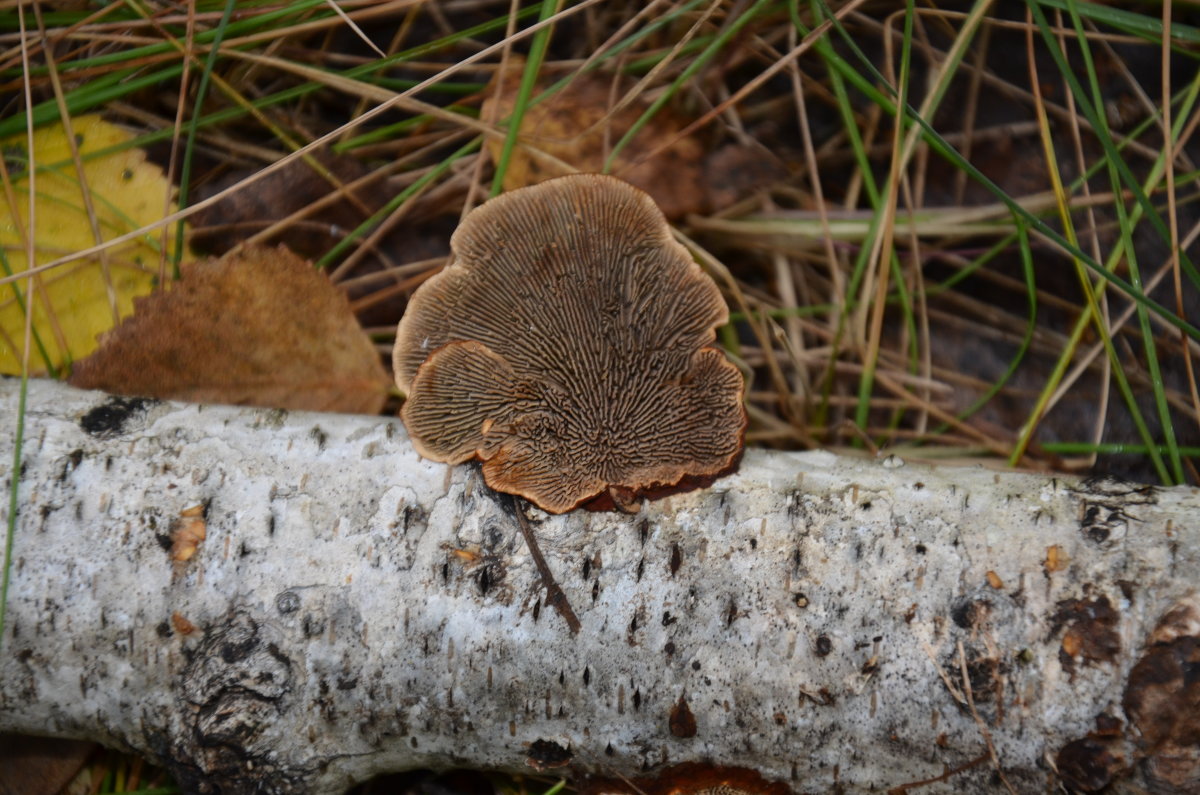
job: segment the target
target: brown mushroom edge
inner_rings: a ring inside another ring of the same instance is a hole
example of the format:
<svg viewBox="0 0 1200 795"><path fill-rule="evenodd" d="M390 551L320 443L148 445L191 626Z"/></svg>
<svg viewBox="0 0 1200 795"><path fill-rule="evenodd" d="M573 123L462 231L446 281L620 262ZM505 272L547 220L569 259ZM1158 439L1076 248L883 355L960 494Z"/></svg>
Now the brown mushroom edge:
<svg viewBox="0 0 1200 795"><path fill-rule="evenodd" d="M409 395L401 413L415 448L425 458L454 464L480 458L486 482L495 490L520 495L546 511L635 509L638 501L705 486L738 467L746 425L741 372L711 343L729 314L717 287L674 239L662 214L645 193L617 179L599 175L571 175L500 195L471 212L452 236L453 261L415 293L398 329L394 358L397 385Z"/></svg>

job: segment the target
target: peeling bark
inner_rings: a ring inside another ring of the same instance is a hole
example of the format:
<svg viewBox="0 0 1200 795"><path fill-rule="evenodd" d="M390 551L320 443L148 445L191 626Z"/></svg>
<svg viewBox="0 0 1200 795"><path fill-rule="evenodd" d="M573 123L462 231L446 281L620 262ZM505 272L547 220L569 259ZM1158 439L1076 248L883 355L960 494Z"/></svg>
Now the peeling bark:
<svg viewBox="0 0 1200 795"><path fill-rule="evenodd" d="M689 763L743 766L796 791L877 791L922 781L924 792L1045 791L1061 782L1078 789L1200 790L1200 602L1194 592L1200 560L1200 492L1128 484L805 454L748 451L738 473L703 490L648 503L639 514L530 512L534 533L583 626L577 635L550 609L508 501L488 491L476 470L421 461L396 420L130 400L34 381L30 395L7 621L0 654L0 730L94 739L157 759L193 791L337 792L374 774L414 767L545 768L609 778L648 776ZM4 427L15 428L17 383L0 382ZM12 461L12 436L0 440L0 461Z"/></svg>

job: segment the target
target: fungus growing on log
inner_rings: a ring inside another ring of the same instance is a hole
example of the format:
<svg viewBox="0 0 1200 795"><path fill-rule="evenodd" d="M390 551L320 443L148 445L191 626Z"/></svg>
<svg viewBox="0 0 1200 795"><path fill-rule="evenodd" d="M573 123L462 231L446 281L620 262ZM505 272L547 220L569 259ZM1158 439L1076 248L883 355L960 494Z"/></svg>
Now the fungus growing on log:
<svg viewBox="0 0 1200 795"><path fill-rule="evenodd" d="M716 326L727 322L727 309L717 287L675 240L662 214L648 195L616 178L581 173L500 195L472 211L451 236L452 262L416 292L398 328L394 362L397 385L408 395L401 413L418 453L434 460L456 464L478 456L487 483L496 490L521 495L549 512L563 512L606 492L618 506L629 506L638 495L694 477L711 477L731 468L740 453L745 423L742 375L713 344Z"/></svg>

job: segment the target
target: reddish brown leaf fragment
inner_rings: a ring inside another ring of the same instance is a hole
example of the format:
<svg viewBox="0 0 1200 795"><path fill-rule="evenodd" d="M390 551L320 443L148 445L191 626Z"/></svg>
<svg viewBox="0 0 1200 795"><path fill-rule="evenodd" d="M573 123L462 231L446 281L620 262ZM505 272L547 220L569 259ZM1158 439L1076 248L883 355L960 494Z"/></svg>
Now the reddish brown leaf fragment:
<svg viewBox="0 0 1200 795"><path fill-rule="evenodd" d="M37 737L6 733L0 735L0 795L54 795L64 791L99 745L89 742L45 737Z"/></svg>
<svg viewBox="0 0 1200 795"><path fill-rule="evenodd" d="M638 99L613 114L609 109L629 86L623 81L615 92L612 76L589 74L578 77L566 88L527 109L521 123L521 141L532 148L516 150L505 173L504 188L510 190L573 172L601 172L611 148L640 117L648 105ZM695 136L683 136L654 158L634 165L642 156L677 137L685 125L675 114L663 109L621 150L614 164L614 173L650 194L668 218L679 218L691 212L702 212L708 205L703 179L704 147ZM524 61L514 58L504 74L500 94L493 90L502 73L498 70L482 108L482 118L502 120L512 115ZM496 160L503 144L502 139L488 139L489 154ZM553 82L548 80L534 88L536 96Z"/></svg>
<svg viewBox="0 0 1200 795"><path fill-rule="evenodd" d="M98 352L76 363L70 382L76 386L124 394L207 402L266 406L290 409L376 414L382 409L390 383L373 346L356 321L343 294L307 262L281 247L248 249L219 259L184 264L181 281L136 302L134 315L103 336Z"/></svg>

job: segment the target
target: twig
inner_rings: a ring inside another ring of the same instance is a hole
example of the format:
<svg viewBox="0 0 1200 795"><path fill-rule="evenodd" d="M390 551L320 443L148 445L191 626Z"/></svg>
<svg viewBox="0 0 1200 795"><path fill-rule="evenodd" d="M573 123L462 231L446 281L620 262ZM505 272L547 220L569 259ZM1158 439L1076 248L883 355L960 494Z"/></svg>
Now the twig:
<svg viewBox="0 0 1200 795"><path fill-rule="evenodd" d="M958 774L977 766L990 758L990 753L986 751L983 754L953 769L948 769L942 774L938 776L908 783L897 786L888 790L888 795L906 795L909 790L945 781Z"/></svg>
<svg viewBox="0 0 1200 795"><path fill-rule="evenodd" d="M957 645L960 669L965 693L970 713L978 725L999 778L1009 793L1016 795L1016 792L1005 776L989 731L985 722L977 711L974 701L971 683L969 677L964 647L961 639Z"/></svg>
<svg viewBox="0 0 1200 795"><path fill-rule="evenodd" d="M573 610L565 594L560 588L542 554L524 511L522 503L514 496L510 496L519 527L523 535L547 592L546 602L561 614L573 634L578 634L582 625Z"/></svg>

